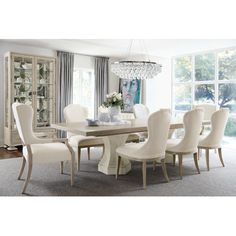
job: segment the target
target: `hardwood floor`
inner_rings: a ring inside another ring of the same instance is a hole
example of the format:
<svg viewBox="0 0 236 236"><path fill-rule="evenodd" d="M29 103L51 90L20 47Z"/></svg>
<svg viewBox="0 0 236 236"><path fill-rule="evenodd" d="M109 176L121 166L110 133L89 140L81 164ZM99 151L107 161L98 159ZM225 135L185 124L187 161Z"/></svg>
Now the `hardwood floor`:
<svg viewBox="0 0 236 236"><path fill-rule="evenodd" d="M19 145L18 150L14 151L8 151L8 150L4 148L0 148L0 160L3 159L15 158L20 157L22 156L21 149L22 151L22 146L21 148Z"/></svg>

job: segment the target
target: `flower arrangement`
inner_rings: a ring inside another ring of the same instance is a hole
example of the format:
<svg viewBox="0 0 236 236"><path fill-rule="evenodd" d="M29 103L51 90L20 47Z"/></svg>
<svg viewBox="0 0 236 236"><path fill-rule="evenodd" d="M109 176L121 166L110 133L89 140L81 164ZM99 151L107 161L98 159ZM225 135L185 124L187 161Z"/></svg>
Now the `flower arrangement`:
<svg viewBox="0 0 236 236"><path fill-rule="evenodd" d="M106 100L103 104L104 107L110 107L121 106L119 107L123 108L123 98L121 93L114 92L112 93L111 93L107 95L106 96Z"/></svg>

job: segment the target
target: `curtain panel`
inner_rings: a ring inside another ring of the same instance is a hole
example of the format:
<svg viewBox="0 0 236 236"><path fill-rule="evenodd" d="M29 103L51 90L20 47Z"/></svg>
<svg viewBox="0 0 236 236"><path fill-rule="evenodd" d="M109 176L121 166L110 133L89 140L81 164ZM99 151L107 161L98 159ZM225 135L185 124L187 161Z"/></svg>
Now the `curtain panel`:
<svg viewBox="0 0 236 236"><path fill-rule="evenodd" d="M94 110L95 114L94 114L96 119L98 115L98 108L105 100L107 93L108 95L109 77L109 58L101 57L96 57L95 60L94 70L95 78L95 108Z"/></svg>
<svg viewBox="0 0 236 236"><path fill-rule="evenodd" d="M57 122L63 122L64 118L63 111L66 106L72 103L73 99L73 80L74 60L74 54L69 52L57 51L57 70L58 74L57 79Z"/></svg>

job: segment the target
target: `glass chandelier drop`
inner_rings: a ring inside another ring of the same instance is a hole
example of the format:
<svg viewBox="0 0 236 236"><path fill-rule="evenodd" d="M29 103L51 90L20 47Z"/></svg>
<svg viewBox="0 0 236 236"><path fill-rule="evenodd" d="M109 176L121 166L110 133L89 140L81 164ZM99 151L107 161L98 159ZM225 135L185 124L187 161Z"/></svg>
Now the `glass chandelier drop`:
<svg viewBox="0 0 236 236"><path fill-rule="evenodd" d="M120 78L125 79L131 79L129 80L136 79L149 79L153 78L158 74L161 72L161 65L156 63L149 60L145 61L133 60L123 60L121 61L115 62L111 64L111 71L115 74ZM130 48L130 51L133 43L133 40L132 40Z"/></svg>

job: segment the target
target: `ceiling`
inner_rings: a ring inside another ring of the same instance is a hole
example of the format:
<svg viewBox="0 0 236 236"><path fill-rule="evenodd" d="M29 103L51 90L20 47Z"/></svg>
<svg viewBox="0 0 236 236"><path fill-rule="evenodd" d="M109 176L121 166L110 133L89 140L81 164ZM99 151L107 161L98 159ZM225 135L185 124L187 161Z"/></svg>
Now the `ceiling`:
<svg viewBox="0 0 236 236"><path fill-rule="evenodd" d="M84 54L100 56L117 57L127 57L128 55L130 45L132 40L128 39L12 39L7 41L24 45L28 45L32 46L48 48L56 50L61 50ZM170 57L183 54L192 53L223 48L232 47L236 46L236 39L152 39L138 40L138 39L133 41L133 45L131 50L132 54L145 54L146 52L145 47L150 55L161 57Z"/></svg>

